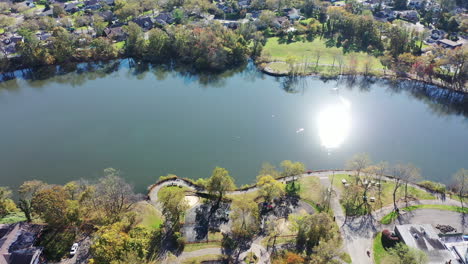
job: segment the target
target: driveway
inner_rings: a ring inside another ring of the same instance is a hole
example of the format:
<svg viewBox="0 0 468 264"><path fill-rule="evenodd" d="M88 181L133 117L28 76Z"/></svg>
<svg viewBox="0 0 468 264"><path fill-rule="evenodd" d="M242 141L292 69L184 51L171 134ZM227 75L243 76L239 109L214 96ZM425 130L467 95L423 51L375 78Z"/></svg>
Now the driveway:
<svg viewBox="0 0 468 264"><path fill-rule="evenodd" d="M467 229L468 225L466 221L468 217L465 214L465 216L461 213L443 210L431 209L418 209L404 214L401 218L400 216L399 224L432 224L435 228L437 224L444 225L449 225L455 228L459 232L463 232L464 234ZM462 219L465 218L465 220Z"/></svg>

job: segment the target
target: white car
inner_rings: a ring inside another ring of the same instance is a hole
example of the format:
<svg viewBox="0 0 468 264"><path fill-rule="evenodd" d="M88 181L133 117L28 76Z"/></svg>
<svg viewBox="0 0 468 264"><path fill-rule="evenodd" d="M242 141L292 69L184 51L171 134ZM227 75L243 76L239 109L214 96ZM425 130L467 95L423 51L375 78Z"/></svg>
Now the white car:
<svg viewBox="0 0 468 264"><path fill-rule="evenodd" d="M79 246L78 243L74 243L71 248L70 255L73 256L77 253L78 247Z"/></svg>

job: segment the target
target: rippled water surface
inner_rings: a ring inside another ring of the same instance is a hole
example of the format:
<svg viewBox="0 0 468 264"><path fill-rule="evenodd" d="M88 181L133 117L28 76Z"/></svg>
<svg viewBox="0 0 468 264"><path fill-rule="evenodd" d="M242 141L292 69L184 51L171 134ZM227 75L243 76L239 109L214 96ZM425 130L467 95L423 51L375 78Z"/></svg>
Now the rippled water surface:
<svg viewBox="0 0 468 264"><path fill-rule="evenodd" d="M424 177L446 182L457 169L468 166L468 99L462 95L413 83L397 83L339 80L325 82L313 77L297 79L277 78L261 74L253 66L220 75L200 76L139 65L136 69L124 61L119 64L112 64L105 67L74 71L53 77L32 79L22 78L1 82L0 90L0 184L15 187L25 180L36 178L52 183L64 183L73 179L98 177L105 167L121 168L125 177L141 191L160 176L170 173L192 178L207 177L215 166L226 167L239 184L253 182L262 163L266 161L277 164L284 159L303 161L310 169L343 168L346 159L359 152L367 152L374 161L411 162L421 168Z"/></svg>

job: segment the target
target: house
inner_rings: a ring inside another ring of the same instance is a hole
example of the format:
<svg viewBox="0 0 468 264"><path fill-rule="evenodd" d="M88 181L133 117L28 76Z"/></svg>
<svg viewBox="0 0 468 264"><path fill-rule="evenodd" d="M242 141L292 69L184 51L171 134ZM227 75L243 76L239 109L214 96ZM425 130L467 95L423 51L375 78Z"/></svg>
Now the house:
<svg viewBox="0 0 468 264"><path fill-rule="evenodd" d="M453 49L459 47L460 47L464 44L462 42L458 41L457 42L447 39L442 39L437 41L437 44L445 48L448 48Z"/></svg>
<svg viewBox="0 0 468 264"><path fill-rule="evenodd" d="M396 225L394 230L396 235L400 238L400 240L408 246L414 248L424 251L428 257L428 263L433 264L448 263L449 261L453 261L450 263L456 263L456 260L451 252L449 251L441 240L438 234L431 224L424 224L420 225L416 224L407 224L405 225Z"/></svg>
<svg viewBox="0 0 468 264"><path fill-rule="evenodd" d="M409 0L408 5L409 8L419 9L423 7L424 6L426 1L424 0Z"/></svg>
<svg viewBox="0 0 468 264"><path fill-rule="evenodd" d="M238 3L239 8L243 9L247 9L250 6L251 2L250 0L239 0Z"/></svg>
<svg viewBox="0 0 468 264"><path fill-rule="evenodd" d="M400 18L411 22L415 22L419 21L419 15L417 11L413 10L405 10L407 11L403 11L399 12L399 16Z"/></svg>
<svg viewBox="0 0 468 264"><path fill-rule="evenodd" d="M98 15L101 16L104 20L108 22L111 21L114 16L114 15L111 10L108 10L100 12L99 11Z"/></svg>
<svg viewBox="0 0 468 264"><path fill-rule="evenodd" d="M52 34L47 32L40 32L36 34L37 38L42 41L44 41L48 39L52 36Z"/></svg>
<svg viewBox="0 0 468 264"><path fill-rule="evenodd" d="M113 28L108 28L104 29L104 33L107 38L117 41L117 42L125 40L126 36L126 34L123 30L122 27L111 27Z"/></svg>
<svg viewBox="0 0 468 264"><path fill-rule="evenodd" d="M286 11L287 13L287 17L291 20L299 20L301 17L299 13L299 9L298 11L296 8L291 8Z"/></svg>
<svg viewBox="0 0 468 264"><path fill-rule="evenodd" d="M142 28L148 30L152 28L153 28L154 24L154 19L148 16L144 17L138 17L132 20L133 22L137 24Z"/></svg>
<svg viewBox="0 0 468 264"><path fill-rule="evenodd" d="M284 17L278 17L276 18L274 23L275 27L280 28L285 27L287 23L289 26L289 21L288 17L282 16Z"/></svg>
<svg viewBox="0 0 468 264"><path fill-rule="evenodd" d="M79 11L79 9L77 5L77 3L66 3L64 7L64 10L69 13L74 13L78 11Z"/></svg>
<svg viewBox="0 0 468 264"><path fill-rule="evenodd" d="M376 15L378 17L387 19L389 21L393 21L396 17L397 16L396 12L390 9L384 9L384 10L377 12Z"/></svg>
<svg viewBox="0 0 468 264"><path fill-rule="evenodd" d="M53 16L53 9L51 8L52 9L44 10L41 14L40 12L39 16Z"/></svg>
<svg viewBox="0 0 468 264"><path fill-rule="evenodd" d="M41 247L35 247L34 245L38 237L42 230L42 226L38 225L33 225L25 223L16 223L18 224L4 225L0 225L0 247L0 263L5 264L35 264L42 263L41 259L42 249Z"/></svg>
<svg viewBox="0 0 468 264"><path fill-rule="evenodd" d="M174 22L174 18L173 18L172 14L166 12L162 12L164 13L161 13L155 18L156 22L160 23L171 24Z"/></svg>

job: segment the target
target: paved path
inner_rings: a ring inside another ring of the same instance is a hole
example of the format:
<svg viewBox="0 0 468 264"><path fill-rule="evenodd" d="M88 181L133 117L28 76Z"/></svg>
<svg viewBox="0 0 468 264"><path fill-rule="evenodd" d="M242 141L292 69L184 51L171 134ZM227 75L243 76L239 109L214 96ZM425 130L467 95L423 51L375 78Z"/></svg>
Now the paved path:
<svg viewBox="0 0 468 264"><path fill-rule="evenodd" d="M330 202L330 206L334 213L335 220L340 228L340 232L344 242L344 250L348 252L352 259L352 263L363 264L373 264L373 256L367 256L367 250L372 250L372 244L374 235L383 228L389 227L381 225L378 221L384 216L393 210L393 205L382 208L374 212L370 215L351 218L346 219L345 215L339 201L340 194L338 190L334 190L334 194ZM335 171L332 170L328 171L319 171L301 175L288 177L279 180L284 183L288 181L302 177L318 177L322 185L326 187L332 187L329 177L334 174L353 174L353 171L341 170ZM149 196L151 201L157 202L157 192L164 186L175 184L193 189L194 188L182 180L178 179L167 181L150 189ZM251 249L241 254L241 256L245 256L251 250L259 257L263 256L260 263L269 263L269 254L259 242L253 243ZM448 198L444 201L440 200L422 200L409 202L408 205L423 204L441 204L458 206L461 204L454 200ZM237 190L228 193L230 194L242 194L257 191L257 186L246 190ZM213 253L206 253L202 250L188 253L205 255ZM407 185L426 191L424 188L414 184ZM398 203L399 208L406 206L406 203ZM385 177L386 180L393 181L393 178ZM209 249L214 251L217 249Z"/></svg>
<svg viewBox="0 0 468 264"><path fill-rule="evenodd" d="M6 260L3 257L3 255L5 255L9 254L8 250L12 243L15 242L19 234L18 232L20 228L20 224L15 224L14 226L6 236L2 238L3 242L2 244L1 242L0 255L0 264L7 264ZM7 226L9 225L4 225Z"/></svg>
<svg viewBox="0 0 468 264"><path fill-rule="evenodd" d="M250 249L244 252L239 255L239 260L242 261L246 257L248 253L253 252L258 258L258 264L270 264L270 254L266 248L262 245L261 246L261 242L265 237L263 236L259 236L253 241L251 246Z"/></svg>

